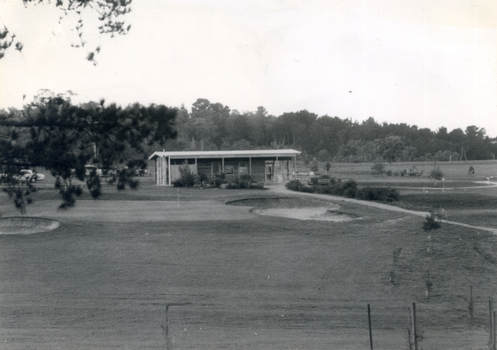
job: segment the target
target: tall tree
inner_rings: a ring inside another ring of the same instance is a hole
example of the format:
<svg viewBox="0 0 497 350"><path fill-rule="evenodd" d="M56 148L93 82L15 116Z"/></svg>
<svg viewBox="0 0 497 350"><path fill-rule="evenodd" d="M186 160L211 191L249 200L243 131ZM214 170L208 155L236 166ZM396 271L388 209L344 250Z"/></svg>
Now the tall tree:
<svg viewBox="0 0 497 350"><path fill-rule="evenodd" d="M0 164L4 174L0 180L7 188L7 192L16 198L22 195L23 187L19 180L20 171L27 167L44 167L56 178L56 185L62 197L61 209L74 206L75 199L84 189L73 180L85 181L90 194L95 198L100 196L100 178L96 172L86 173L84 166L90 162L99 164L106 170L116 163L126 163L129 170L120 172L116 180L118 189L138 186L132 177L136 167L146 167L146 146L155 143L163 144L168 138L175 138L174 123L177 111L162 105L152 105L148 107L137 104L132 105L124 109L113 104L106 106L104 101L77 106L61 96L40 99L28 105L22 111L12 110L0 116L0 128L5 134L0 140ZM21 199L21 211L26 210Z"/></svg>
<svg viewBox="0 0 497 350"><path fill-rule="evenodd" d="M70 17L70 22L74 23L74 30L76 31L79 43L71 45L75 47L85 47L87 43L84 37L85 27L85 20L83 14L89 11L98 22L98 30L100 34L108 34L112 36L116 34L121 35L127 34L132 26L126 24L124 19L125 15L131 11L130 7L132 0L58 0L54 1L46 0L17 0L22 2L26 6L31 4L53 6L61 11L60 21L66 17ZM22 38L18 41L14 31L4 26L4 28L0 28L0 59L4 56L7 50L13 48L21 53L23 47ZM95 56L100 51L100 47L98 46L88 52L86 58L95 63Z"/></svg>

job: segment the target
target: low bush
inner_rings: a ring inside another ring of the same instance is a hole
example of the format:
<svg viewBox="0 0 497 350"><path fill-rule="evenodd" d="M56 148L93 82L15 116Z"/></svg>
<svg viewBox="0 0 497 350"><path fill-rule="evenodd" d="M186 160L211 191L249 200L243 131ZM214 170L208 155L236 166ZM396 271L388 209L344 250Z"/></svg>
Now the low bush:
<svg viewBox="0 0 497 350"><path fill-rule="evenodd" d="M233 182L228 182L226 185L226 189L237 189L241 188L240 185L241 184L237 181L231 181Z"/></svg>
<svg viewBox="0 0 497 350"><path fill-rule="evenodd" d="M376 164L375 162L371 168L373 176L374 175L378 176L384 174L385 170L385 165L382 163L380 163L376 162Z"/></svg>
<svg viewBox="0 0 497 350"><path fill-rule="evenodd" d="M194 186L196 179L194 174L192 173L188 164L185 164L179 167L180 174L180 176L178 179L173 182L173 186L176 187L190 187Z"/></svg>
<svg viewBox="0 0 497 350"><path fill-rule="evenodd" d="M239 180L240 188L245 188L250 189L253 181L250 175L245 175L247 174L240 176Z"/></svg>
<svg viewBox="0 0 497 350"><path fill-rule="evenodd" d="M367 186L361 189L356 192L356 198L364 200L369 200L384 201L388 202L395 201L399 200L401 194L396 189L380 187L373 187Z"/></svg>
<svg viewBox="0 0 497 350"><path fill-rule="evenodd" d="M429 216L427 215L422 227L424 231L428 231L435 230L441 228L441 218L436 213L432 211Z"/></svg>
<svg viewBox="0 0 497 350"><path fill-rule="evenodd" d="M357 183L353 180L349 180L343 184L343 195L350 198L354 198L356 196L357 190Z"/></svg>
<svg viewBox="0 0 497 350"><path fill-rule="evenodd" d="M291 181L285 184L285 187L290 190L295 191L302 191L302 190L304 186L301 182L300 180L291 180Z"/></svg>
<svg viewBox="0 0 497 350"><path fill-rule="evenodd" d="M211 179L211 184L213 187L218 188L224 183L226 182L221 178L222 177L216 176L212 181Z"/></svg>
<svg viewBox="0 0 497 350"><path fill-rule="evenodd" d="M241 178L236 178L228 182L226 186L227 189L263 189L265 184L261 183L253 183L251 176L247 175L243 175L239 177Z"/></svg>
<svg viewBox="0 0 497 350"><path fill-rule="evenodd" d="M292 180L285 185L287 189L294 191L313 193L317 193L344 196L350 198L355 198L364 200L387 201L385 202L398 201L400 197L400 193L396 189L380 187L373 187L367 186L360 189L356 181L350 180L343 182L339 179L323 176L319 178L330 178L331 180L329 184L325 185L319 185L317 179L311 180L312 186L306 186L299 180Z"/></svg>
<svg viewBox="0 0 497 350"><path fill-rule="evenodd" d="M437 180L439 181L443 179L444 175L444 174L440 169L439 167L436 168L431 170L430 173L430 177L435 180Z"/></svg>
<svg viewBox="0 0 497 350"><path fill-rule="evenodd" d="M258 182L260 183L252 183L250 188L253 189L264 189L264 183Z"/></svg>
<svg viewBox="0 0 497 350"><path fill-rule="evenodd" d="M314 185L310 188L315 192L325 194L344 196L351 198L355 197L357 189L357 183L353 180L349 180L343 184L340 179L333 179L329 184L325 185Z"/></svg>

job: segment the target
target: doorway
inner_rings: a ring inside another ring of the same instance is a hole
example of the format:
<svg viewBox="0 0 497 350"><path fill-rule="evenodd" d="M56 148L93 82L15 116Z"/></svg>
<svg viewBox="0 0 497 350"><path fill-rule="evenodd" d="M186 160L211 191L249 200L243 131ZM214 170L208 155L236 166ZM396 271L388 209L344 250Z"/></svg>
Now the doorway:
<svg viewBox="0 0 497 350"><path fill-rule="evenodd" d="M273 181L274 173L274 163L271 161L266 161L265 168L265 182L271 182Z"/></svg>

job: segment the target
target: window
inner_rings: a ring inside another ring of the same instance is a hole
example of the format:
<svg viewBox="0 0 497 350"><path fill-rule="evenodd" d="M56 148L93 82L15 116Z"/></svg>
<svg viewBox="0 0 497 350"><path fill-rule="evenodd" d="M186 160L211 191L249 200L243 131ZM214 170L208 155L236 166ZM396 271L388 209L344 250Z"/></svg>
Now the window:
<svg viewBox="0 0 497 350"><path fill-rule="evenodd" d="M217 162L212 162L211 165L212 174L215 175L221 174L222 169L221 168L221 163Z"/></svg>

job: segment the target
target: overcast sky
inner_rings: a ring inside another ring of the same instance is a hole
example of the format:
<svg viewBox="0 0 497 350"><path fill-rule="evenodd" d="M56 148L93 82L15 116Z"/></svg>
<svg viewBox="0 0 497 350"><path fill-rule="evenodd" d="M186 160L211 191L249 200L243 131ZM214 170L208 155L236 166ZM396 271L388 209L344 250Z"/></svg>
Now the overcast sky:
<svg viewBox="0 0 497 350"><path fill-rule="evenodd" d="M0 24L8 27L24 45L23 54L11 49L0 62L0 108L19 107L41 89L49 89L57 93L70 90L78 95L73 97L74 102L103 99L123 105L135 102L189 107L198 98L205 98L241 111L254 111L262 105L273 115L305 109L314 113L361 121L371 116L380 122L402 123L435 129L445 125L449 130L474 125L486 128L488 136L497 136L497 21L497 2L493 0L343 0L135 0L126 21L132 25L129 35L111 39L91 30L91 22L85 23L87 48L70 48L77 42L71 17L58 24L59 12L48 5L23 7L21 0L0 0ZM97 67L85 59L86 52L101 45Z"/></svg>

